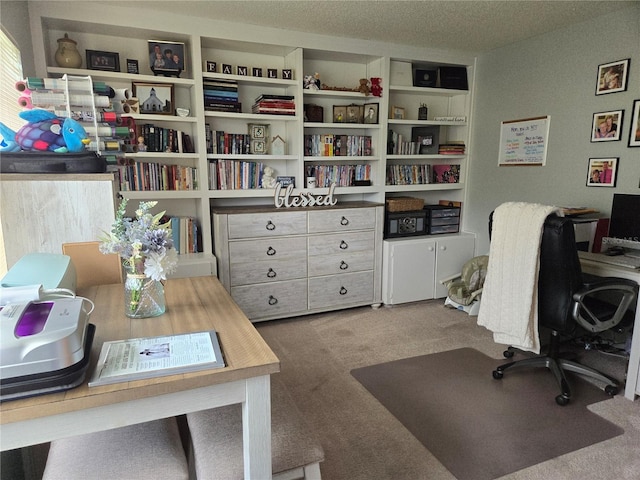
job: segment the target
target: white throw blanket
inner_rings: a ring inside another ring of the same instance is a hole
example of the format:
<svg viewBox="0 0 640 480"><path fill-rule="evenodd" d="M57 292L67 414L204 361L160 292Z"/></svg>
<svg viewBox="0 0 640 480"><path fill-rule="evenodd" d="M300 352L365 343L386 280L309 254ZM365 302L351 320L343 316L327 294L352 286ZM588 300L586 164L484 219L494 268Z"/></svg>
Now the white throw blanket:
<svg viewBox="0 0 640 480"><path fill-rule="evenodd" d="M559 216L563 216L563 211L558 207L516 202L501 204L494 213L488 266L477 323L494 332L494 342L516 347L520 349L539 353L537 285L540 247L544 222L548 215L555 213Z"/></svg>

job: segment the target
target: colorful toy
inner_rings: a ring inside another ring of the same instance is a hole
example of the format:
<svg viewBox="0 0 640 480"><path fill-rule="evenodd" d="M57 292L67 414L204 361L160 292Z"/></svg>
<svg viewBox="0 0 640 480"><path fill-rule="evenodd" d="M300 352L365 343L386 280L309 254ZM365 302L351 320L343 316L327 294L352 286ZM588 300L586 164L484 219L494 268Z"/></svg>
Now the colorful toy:
<svg viewBox="0 0 640 480"><path fill-rule="evenodd" d="M371 80L371 91L372 95L379 97L381 97L382 90L383 90L381 86L381 81L382 79L378 77L372 77Z"/></svg>
<svg viewBox="0 0 640 480"><path fill-rule="evenodd" d="M0 136L4 139L0 144L0 151L11 152L22 151L47 151L59 153L75 153L83 151L86 144L91 143L82 124L71 118L58 117L54 113L40 109L22 111L19 116L28 122L16 132L0 122Z"/></svg>

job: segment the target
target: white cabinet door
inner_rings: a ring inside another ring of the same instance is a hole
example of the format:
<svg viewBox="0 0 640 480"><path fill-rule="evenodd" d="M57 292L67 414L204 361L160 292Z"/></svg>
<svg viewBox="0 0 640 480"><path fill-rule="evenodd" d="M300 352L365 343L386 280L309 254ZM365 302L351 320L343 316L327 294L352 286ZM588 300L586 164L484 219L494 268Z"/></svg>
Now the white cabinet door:
<svg viewBox="0 0 640 480"><path fill-rule="evenodd" d="M422 300L433 298L434 286L434 277L436 250L436 240L422 238L414 239L384 240L383 275L383 304L397 304Z"/></svg>
<svg viewBox="0 0 640 480"><path fill-rule="evenodd" d="M465 263L474 256L474 236L462 234L460 236L444 237L438 240L437 244L435 276L435 289L434 298L441 298L447 296L447 288L439 282L440 280L451 276L460 272Z"/></svg>

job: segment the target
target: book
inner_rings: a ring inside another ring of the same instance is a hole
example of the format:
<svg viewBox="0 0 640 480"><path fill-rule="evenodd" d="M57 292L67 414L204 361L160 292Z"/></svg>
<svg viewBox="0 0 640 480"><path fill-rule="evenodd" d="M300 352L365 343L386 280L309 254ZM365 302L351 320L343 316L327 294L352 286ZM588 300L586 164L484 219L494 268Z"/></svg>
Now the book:
<svg viewBox="0 0 640 480"><path fill-rule="evenodd" d="M226 366L216 331L205 331L167 336L147 337L105 342L102 347L96 368L88 384L90 387L158 377L210 369L222 368Z"/></svg>

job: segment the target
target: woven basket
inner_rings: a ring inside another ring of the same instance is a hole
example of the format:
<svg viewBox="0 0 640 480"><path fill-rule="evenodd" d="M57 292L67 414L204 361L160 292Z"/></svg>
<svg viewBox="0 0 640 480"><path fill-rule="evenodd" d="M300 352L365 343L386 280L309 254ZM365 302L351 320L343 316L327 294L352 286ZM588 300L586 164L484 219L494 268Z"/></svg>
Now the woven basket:
<svg viewBox="0 0 640 480"><path fill-rule="evenodd" d="M400 212L415 211L422 210L424 204L424 200L419 198L411 197L394 197L386 200L386 208L388 212Z"/></svg>

